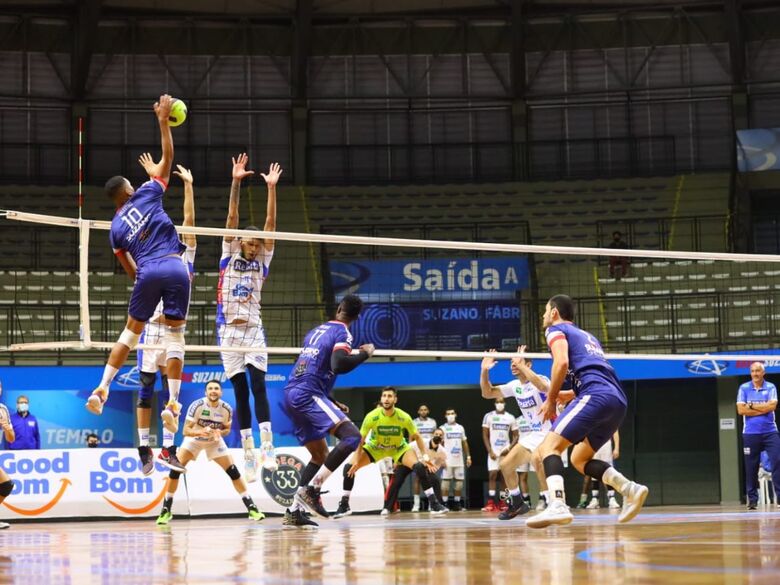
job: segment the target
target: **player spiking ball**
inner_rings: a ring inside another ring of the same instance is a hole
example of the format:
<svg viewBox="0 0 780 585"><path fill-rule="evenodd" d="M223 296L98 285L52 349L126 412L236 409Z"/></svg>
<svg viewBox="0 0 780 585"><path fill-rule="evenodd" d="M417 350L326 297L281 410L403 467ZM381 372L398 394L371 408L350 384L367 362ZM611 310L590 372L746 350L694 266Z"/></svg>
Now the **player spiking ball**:
<svg viewBox="0 0 780 585"><path fill-rule="evenodd" d="M184 334L190 295L190 274L181 257L186 248L179 238L173 223L163 207L162 199L170 178L174 154L173 140L169 120L173 103L171 96L165 94L153 105L161 133L161 160L149 171L152 178L136 190L124 176L113 176L105 185L106 194L118 209L112 221L109 239L119 262L130 277L135 282L128 307L128 316L125 328L113 347L100 382L87 401L86 408L95 414L101 414L109 393L109 386L127 358L129 352L135 348L146 323L152 317L159 302L163 303L164 331L162 344L166 349L167 358L166 362L170 399L163 418L169 428L178 428L179 405L178 400L184 356Z"/></svg>

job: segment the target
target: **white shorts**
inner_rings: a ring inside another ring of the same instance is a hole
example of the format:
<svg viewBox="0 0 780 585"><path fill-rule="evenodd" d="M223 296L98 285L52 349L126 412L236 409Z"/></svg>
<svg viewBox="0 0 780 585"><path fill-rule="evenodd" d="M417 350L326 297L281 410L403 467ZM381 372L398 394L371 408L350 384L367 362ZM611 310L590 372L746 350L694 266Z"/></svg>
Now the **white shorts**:
<svg viewBox="0 0 780 585"><path fill-rule="evenodd" d="M160 367L166 365L166 350L138 350L138 367L141 372L152 373L157 373ZM139 342L144 344L155 345L161 345L165 329L164 326L159 323L148 322L145 326Z"/></svg>
<svg viewBox="0 0 780 585"><path fill-rule="evenodd" d="M543 441L547 434L547 432L543 431L532 431L520 437L518 441L520 445L533 452Z"/></svg>
<svg viewBox="0 0 780 585"><path fill-rule="evenodd" d="M179 448L186 450L193 455L193 459L197 459L202 450L206 453L208 460L213 460L217 458L229 455L228 447L223 439L216 441L211 441L199 440L193 437L185 437Z"/></svg>
<svg viewBox="0 0 780 585"><path fill-rule="evenodd" d="M262 324L256 326L242 325L221 325L218 332L218 345L225 347L251 347L266 348L266 341ZM244 353L222 352L221 357L224 369L228 378L245 371L247 365L251 365L266 373L268 360L266 353Z"/></svg>
<svg viewBox="0 0 780 585"><path fill-rule="evenodd" d="M531 472L535 472L536 471L532 463L530 461L520 465L516 468L516 472L525 473Z"/></svg>
<svg viewBox="0 0 780 585"><path fill-rule="evenodd" d="M608 440L594 455L593 459L605 462L611 465L613 462L613 457L612 442Z"/></svg>
<svg viewBox="0 0 780 585"><path fill-rule="evenodd" d="M454 466L456 467L447 466L442 470L442 474L441 478L445 480L450 480L454 479L460 481L464 479L465 475L464 466Z"/></svg>
<svg viewBox="0 0 780 585"><path fill-rule="evenodd" d="M489 472L492 471L498 471L499 469L500 457L494 460L488 455L487 460L487 468Z"/></svg>

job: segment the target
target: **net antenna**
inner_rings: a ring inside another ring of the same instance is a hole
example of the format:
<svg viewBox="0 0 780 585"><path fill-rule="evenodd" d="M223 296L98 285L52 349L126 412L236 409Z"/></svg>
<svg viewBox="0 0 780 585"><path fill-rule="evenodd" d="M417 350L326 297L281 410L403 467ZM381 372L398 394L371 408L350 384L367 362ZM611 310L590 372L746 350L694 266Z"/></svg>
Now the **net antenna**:
<svg viewBox="0 0 780 585"><path fill-rule="evenodd" d="M386 246L396 248L436 249L461 252L466 251L529 255L551 254L561 256L611 257L617 255L630 258L683 261L720 261L732 263L780 263L780 255L739 253L647 250L602 248L435 240L308 233L251 231L234 229L177 226L178 233L204 236L267 239L279 241L346 245L368 247ZM79 277L80 341L28 343L16 343L0 349L6 351L19 351L111 349L113 342L101 342L93 339L91 327L89 289L89 244L91 230L110 231L110 221L78 219L8 210L0 213L10 220L22 222L79 229ZM377 349L374 355L379 357L478 359L489 357L500 359L523 357L534 359L549 359L550 353L505 351L494 352L478 351ZM777 354L667 353L605 353L608 359L697 361L717 359L724 362L770 361L779 359ZM215 345L186 345L188 351L210 353L224 352L243 353L264 352L271 355L297 355L301 351L297 346L259 348L255 347L227 347ZM139 344L137 349L164 349L163 345Z"/></svg>

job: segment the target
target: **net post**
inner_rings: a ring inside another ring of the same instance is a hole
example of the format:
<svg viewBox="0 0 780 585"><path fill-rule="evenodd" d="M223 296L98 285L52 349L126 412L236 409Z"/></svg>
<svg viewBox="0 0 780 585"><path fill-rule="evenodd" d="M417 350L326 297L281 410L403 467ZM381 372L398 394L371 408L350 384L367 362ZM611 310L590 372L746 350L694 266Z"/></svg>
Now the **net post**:
<svg viewBox="0 0 780 585"><path fill-rule="evenodd" d="M90 220L78 219L79 231L79 297L81 328L81 340L83 348L89 348L92 346L90 326L91 328L89 305L89 274L88 269L90 226Z"/></svg>

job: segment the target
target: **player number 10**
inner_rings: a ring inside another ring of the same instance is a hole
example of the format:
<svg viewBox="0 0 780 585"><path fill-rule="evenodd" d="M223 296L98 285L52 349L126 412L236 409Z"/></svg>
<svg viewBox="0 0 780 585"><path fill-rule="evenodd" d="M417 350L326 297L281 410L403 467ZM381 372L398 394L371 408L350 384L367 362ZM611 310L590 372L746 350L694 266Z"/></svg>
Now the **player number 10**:
<svg viewBox="0 0 780 585"><path fill-rule="evenodd" d="M121 220L127 224L131 228L132 228L139 224L143 219L143 214L139 210L134 207L130 207L126 213L126 214L121 217Z"/></svg>

